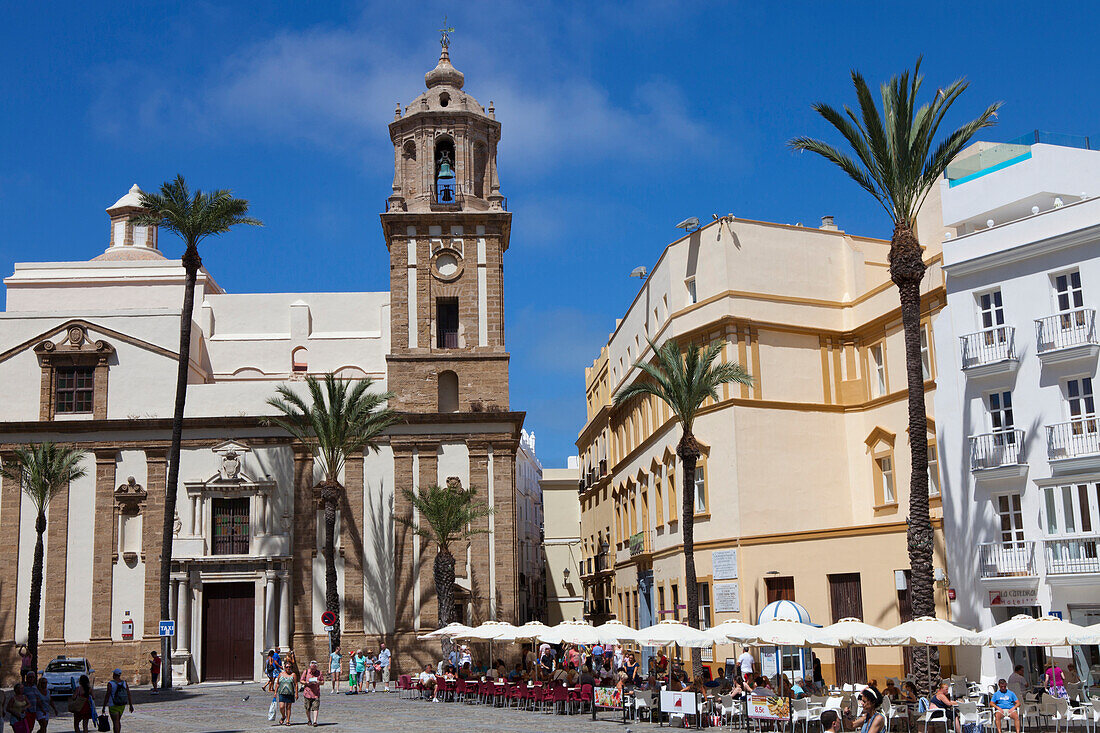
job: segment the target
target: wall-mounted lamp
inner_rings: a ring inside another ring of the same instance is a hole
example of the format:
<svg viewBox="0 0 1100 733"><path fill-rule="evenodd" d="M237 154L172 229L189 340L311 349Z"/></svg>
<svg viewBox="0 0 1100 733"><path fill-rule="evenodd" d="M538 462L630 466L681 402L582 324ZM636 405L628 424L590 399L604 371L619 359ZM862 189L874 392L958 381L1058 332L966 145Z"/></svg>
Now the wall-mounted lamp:
<svg viewBox="0 0 1100 733"><path fill-rule="evenodd" d="M564 568L563 571L562 576L563 574L563 580L568 580L570 573L570 572L569 568Z"/></svg>

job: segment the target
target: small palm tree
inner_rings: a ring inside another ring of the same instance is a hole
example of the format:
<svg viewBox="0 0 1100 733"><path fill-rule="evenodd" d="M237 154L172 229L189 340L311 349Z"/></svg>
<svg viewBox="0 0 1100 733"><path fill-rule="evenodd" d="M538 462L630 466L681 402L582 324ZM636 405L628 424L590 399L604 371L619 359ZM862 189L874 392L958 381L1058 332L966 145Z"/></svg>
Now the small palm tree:
<svg viewBox="0 0 1100 733"><path fill-rule="evenodd" d="M714 342L706 346L689 345L682 353L675 339L669 339L659 349L652 341L648 342L656 355L655 363L639 360L633 365L645 374L617 393L613 400L616 408L637 396L652 395L666 403L680 421L682 433L676 451L682 466L682 505L681 526L685 566L686 601L689 625L699 629L698 592L694 553L694 489L696 466L701 452L693 431L695 418L707 397L718 401L718 387L724 383L751 384L753 379L738 363L717 362L722 350L722 342ZM692 653L693 670L701 670L701 652L695 648Z"/></svg>
<svg viewBox="0 0 1100 733"><path fill-rule="evenodd" d="M306 385L310 400L309 404L287 385L278 386L277 394L266 402L279 411L281 416L264 419L266 424L279 426L314 450L322 475L318 485L324 508L325 535L323 549L326 566L326 610L333 613L337 620L330 635L333 648L339 646L341 633L340 606L335 559L335 532L336 516L344 491L339 478L348 457L364 451L378 451L377 442L384 432L399 419L398 413L384 405L394 395L370 391L375 381L369 378L350 383L327 373L322 382L312 375L306 377Z"/></svg>
<svg viewBox="0 0 1100 733"><path fill-rule="evenodd" d="M0 468L0 473L10 480L19 481L23 491L30 499L36 510L36 541L33 558L29 606L27 647L32 659L33 669L38 669L38 645L43 574L44 536L47 526L46 514L50 501L74 481L86 475L87 469L80 465L86 455L84 451L47 442L16 449L13 460Z"/></svg>
<svg viewBox="0 0 1100 733"><path fill-rule="evenodd" d="M174 179L163 184L159 194L142 193L143 212L135 221L139 224L154 225L177 234L186 243L182 261L186 276L180 324L180 344L170 452L163 521L160 566L160 611L162 620L171 617L170 599L169 595L172 553L183 423L189 367L194 298L197 275L202 263L197 246L205 238L222 234L239 225L263 226L259 220L247 216L249 205L247 200L234 198L229 190L223 189L207 192L196 190L192 195L181 174ZM171 688L171 665L167 664L163 675L162 687ZM162 642L167 659L167 636Z"/></svg>
<svg viewBox="0 0 1100 733"><path fill-rule="evenodd" d="M417 492L409 489L402 489L402 493L419 515L418 521L402 516L397 517L397 521L408 527L418 536L435 545L437 550L433 565L433 575L438 604L438 624L441 629L453 620L455 575L455 559L451 549L454 544L479 534L485 534L489 530L473 526L479 521L495 511L485 503L477 500L475 489L464 490L459 486L445 486L432 485ZM450 641L444 638L443 645L444 657L450 652Z"/></svg>
<svg viewBox="0 0 1100 733"><path fill-rule="evenodd" d="M942 121L968 84L961 79L938 91L932 100L917 107L917 97L922 85L919 58L914 69L881 85L881 113L861 73L850 72L859 106L859 115L845 105L843 113L821 102L812 107L840 133L855 154L855 159L828 143L807 137L794 138L789 144L795 150L814 152L839 167L885 209L894 225L889 255L890 275L899 292L905 346L908 389L908 428L911 450L910 504L907 541L911 567L912 608L914 616L935 616L932 567L933 553L933 531L929 513L926 408L920 348L920 284L927 268L915 232L916 218L922 204L947 167L980 129L991 126L1001 103L991 104L977 117L935 142ZM937 657L915 652L917 678L928 684L939 678Z"/></svg>

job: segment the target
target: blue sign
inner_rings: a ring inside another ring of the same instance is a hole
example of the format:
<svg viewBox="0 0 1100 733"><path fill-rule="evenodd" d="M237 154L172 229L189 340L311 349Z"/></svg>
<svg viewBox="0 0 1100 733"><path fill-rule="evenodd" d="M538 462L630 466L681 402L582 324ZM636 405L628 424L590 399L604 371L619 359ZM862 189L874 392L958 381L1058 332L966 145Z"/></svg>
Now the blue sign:
<svg viewBox="0 0 1100 733"><path fill-rule="evenodd" d="M159 620L159 636L164 637L174 637L176 634L176 624L174 620Z"/></svg>
<svg viewBox="0 0 1100 733"><path fill-rule="evenodd" d="M1053 616L1061 620L1063 619L1063 613L1060 611L1050 611L1049 615Z"/></svg>

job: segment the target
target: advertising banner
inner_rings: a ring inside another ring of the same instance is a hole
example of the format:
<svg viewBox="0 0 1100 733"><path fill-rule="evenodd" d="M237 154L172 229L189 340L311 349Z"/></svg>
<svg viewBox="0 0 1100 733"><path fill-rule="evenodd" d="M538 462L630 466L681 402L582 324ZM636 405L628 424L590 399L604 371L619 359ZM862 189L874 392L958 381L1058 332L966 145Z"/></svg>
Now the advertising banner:
<svg viewBox="0 0 1100 733"><path fill-rule="evenodd" d="M752 695L748 701L748 717L751 719L781 721L786 721L790 719L790 700L785 697Z"/></svg>

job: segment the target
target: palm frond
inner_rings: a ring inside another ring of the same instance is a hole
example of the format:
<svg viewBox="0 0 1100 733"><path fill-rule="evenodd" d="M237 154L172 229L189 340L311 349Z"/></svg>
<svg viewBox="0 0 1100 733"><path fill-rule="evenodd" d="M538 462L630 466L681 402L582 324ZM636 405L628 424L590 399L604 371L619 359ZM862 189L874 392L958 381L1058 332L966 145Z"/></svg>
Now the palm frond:
<svg viewBox="0 0 1100 733"><path fill-rule="evenodd" d="M87 455L86 451L46 442L17 448L13 453L13 459L0 466L0 474L11 480L20 482L22 490L30 499L38 512L44 512L52 499L72 482L87 475L87 468L81 465Z"/></svg>
<svg viewBox="0 0 1100 733"><path fill-rule="evenodd" d="M138 224L153 225L178 234L188 248L196 247L204 238L223 234L240 225L262 226L262 221L248 215L249 204L247 200L233 197L231 190L223 189L207 192L196 190L192 193L182 175L177 175L175 179L162 184L159 193L142 193L143 213L134 219Z"/></svg>
<svg viewBox="0 0 1100 733"><path fill-rule="evenodd" d="M691 433L696 415L707 398L719 400L718 386L728 383L751 384L753 378L737 363L715 363L721 354L722 343L717 341L705 346L688 345L682 352L676 340L670 339L659 347L652 341L648 341L655 355L655 363L640 358L633 366L643 372L641 376L615 394L612 403L617 407L638 396L651 395L666 403L680 420L685 433Z"/></svg>
<svg viewBox="0 0 1100 733"><path fill-rule="evenodd" d="M308 401L288 385L280 385L267 403L280 413L263 419L264 424L278 426L314 450L325 481L338 481L347 457L362 451L377 452L379 439L388 428L400 420L399 412L383 405L394 396L389 392L382 393L370 391L375 381L369 378L350 383L328 372L321 381L312 375L307 376L305 382Z"/></svg>
<svg viewBox="0 0 1100 733"><path fill-rule="evenodd" d="M417 518L402 516L395 517L396 521L409 528L418 536L437 545L441 551L449 551L452 543L488 532L487 528L475 526L478 522L494 513L494 509L476 498L476 490L472 487L466 491L460 487L444 487L433 485L421 489L417 492L403 487L400 492L416 511Z"/></svg>
<svg viewBox="0 0 1100 733"><path fill-rule="evenodd" d="M953 158L970 143L978 130L991 124L1000 103L991 105L980 116L947 135L940 144L934 144L945 116L967 87L965 80L957 80L926 103L918 104L923 79L920 70L922 60L918 58L915 66L881 85L877 102L862 75L853 69L851 76L858 103L859 116L845 106L846 117L828 104L816 103L811 107L840 133L854 153L854 157L823 141L807 137L796 137L787 144L793 149L815 153L837 166L879 202L887 211L894 223L913 227L918 213L926 197Z"/></svg>

